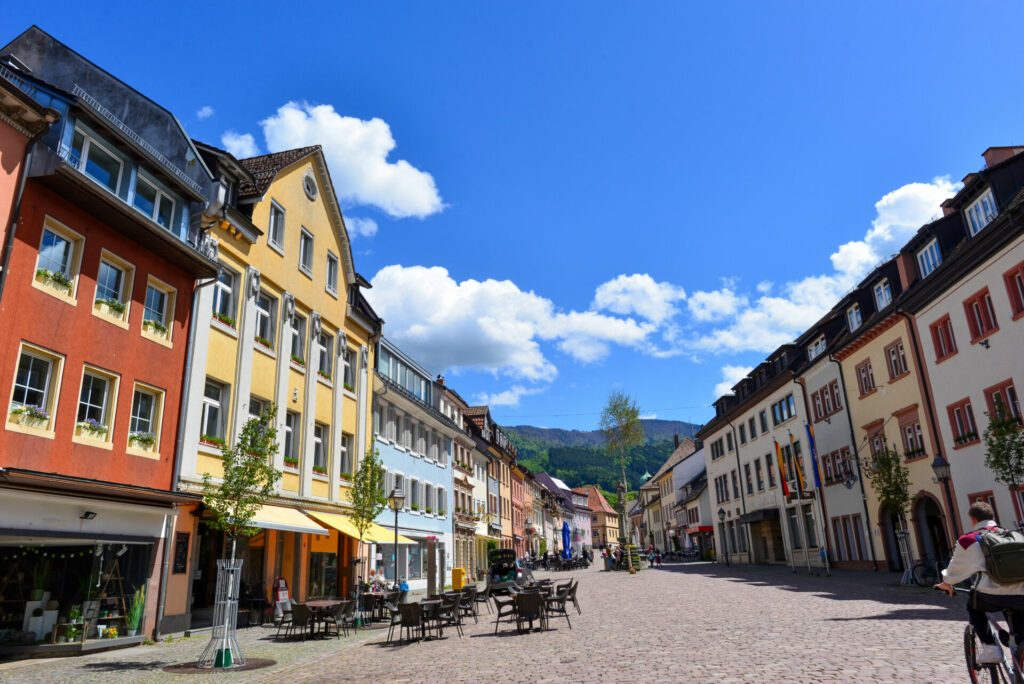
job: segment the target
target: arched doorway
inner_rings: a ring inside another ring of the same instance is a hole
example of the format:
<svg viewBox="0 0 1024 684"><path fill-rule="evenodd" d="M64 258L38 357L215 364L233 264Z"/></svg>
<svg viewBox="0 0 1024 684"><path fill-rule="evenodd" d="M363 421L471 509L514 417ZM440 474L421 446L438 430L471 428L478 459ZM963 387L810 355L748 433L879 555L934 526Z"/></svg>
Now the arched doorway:
<svg viewBox="0 0 1024 684"><path fill-rule="evenodd" d="M884 548L889 570L894 571L902 571L904 567L902 555L900 551L898 539L899 533L902 529L899 515L886 507L881 509L879 516L879 524L882 534Z"/></svg>
<svg viewBox="0 0 1024 684"><path fill-rule="evenodd" d="M950 547L946 529L945 518L940 507L933 497L922 494L914 506L913 515L920 552L923 557L932 561L946 562L950 555Z"/></svg>

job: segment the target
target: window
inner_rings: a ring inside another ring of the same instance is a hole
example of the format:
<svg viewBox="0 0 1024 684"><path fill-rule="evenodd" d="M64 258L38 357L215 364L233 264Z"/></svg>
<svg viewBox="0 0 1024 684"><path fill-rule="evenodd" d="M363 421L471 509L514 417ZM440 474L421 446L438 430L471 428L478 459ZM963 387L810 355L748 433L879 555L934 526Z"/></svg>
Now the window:
<svg viewBox="0 0 1024 684"><path fill-rule="evenodd" d="M904 455L907 460L925 455L925 451L922 431L917 411L908 411L899 415L899 426Z"/></svg>
<svg viewBox="0 0 1024 684"><path fill-rule="evenodd" d="M415 430L415 423L410 416L406 415L404 419L400 419L400 428L399 432L400 438L399 442L401 446L407 449L412 449L412 435Z"/></svg>
<svg viewBox="0 0 1024 684"><path fill-rule="evenodd" d="M816 538L816 527L814 521L812 505L810 504L806 504L801 508L803 509L804 523L807 545L810 549L818 546Z"/></svg>
<svg viewBox="0 0 1024 684"><path fill-rule="evenodd" d="M78 433L89 437L106 440L111 428L112 409L114 404L114 395L116 391L116 378L88 368L84 371L77 412Z"/></svg>
<svg viewBox="0 0 1024 684"><path fill-rule="evenodd" d="M731 431L726 434L727 451L732 452L734 449L734 442L732 433Z"/></svg>
<svg viewBox="0 0 1024 684"><path fill-rule="evenodd" d="M109 303L113 305L121 305L125 278L124 270L105 260L101 260L99 266L95 301Z"/></svg>
<svg viewBox="0 0 1024 684"><path fill-rule="evenodd" d="M256 320L255 331L255 341L269 349L274 349L276 309L276 299L262 290L255 299Z"/></svg>
<svg viewBox="0 0 1024 684"><path fill-rule="evenodd" d="M949 417L953 435L954 448L977 442L979 439L973 409L969 399L965 399L947 407Z"/></svg>
<svg viewBox="0 0 1024 684"><path fill-rule="evenodd" d="M333 359L334 337L327 332L321 332L317 340L317 344L319 352L318 361L318 374L322 377L328 380L332 379L333 367Z"/></svg>
<svg viewBox="0 0 1024 684"><path fill-rule="evenodd" d="M272 200L271 205L269 219L268 242L271 246L276 247L278 251L283 250L284 240L285 213L283 208Z"/></svg>
<svg viewBox="0 0 1024 684"><path fill-rule="evenodd" d="M855 304L850 307L846 311L848 326L850 331L853 332L860 327L862 320L861 312L859 304Z"/></svg>
<svg viewBox="0 0 1024 684"><path fill-rule="evenodd" d="M964 302L964 307L971 336L972 344L998 330L998 325L988 288L987 287Z"/></svg>
<svg viewBox="0 0 1024 684"><path fill-rule="evenodd" d="M760 426L762 435L768 431L767 410L762 410L759 414Z"/></svg>
<svg viewBox="0 0 1024 684"><path fill-rule="evenodd" d="M787 517L789 522L791 545L793 549L799 549L803 548L802 541L802 537L799 528L798 514L796 508L787 509Z"/></svg>
<svg viewBox="0 0 1024 684"><path fill-rule="evenodd" d="M41 273L48 279L65 286L70 293L71 283L75 276L76 265L74 264L75 250L75 243L71 238L48 227L43 230L37 262L37 274Z"/></svg>
<svg viewBox="0 0 1024 684"><path fill-rule="evenodd" d="M326 288L329 293L337 294L338 270L339 264L338 257L328 251L326 266Z"/></svg>
<svg viewBox="0 0 1024 684"><path fill-rule="evenodd" d="M944 360L957 353L957 349L950 317L946 315L938 321L930 325L930 329L937 362Z"/></svg>
<svg viewBox="0 0 1024 684"><path fill-rule="evenodd" d="M858 382L859 394L862 397L874 391L876 387L873 375L872 367L870 359L869 359L856 366L856 373Z"/></svg>
<svg viewBox="0 0 1024 684"><path fill-rule="evenodd" d="M300 237L299 264L300 270L309 275L312 275L312 267L314 239L312 234L303 227Z"/></svg>
<svg viewBox="0 0 1024 684"><path fill-rule="evenodd" d="M744 473L745 477L747 494L752 495L754 491L754 487L753 483L752 474L751 464L747 462L744 466Z"/></svg>
<svg viewBox="0 0 1024 684"><path fill-rule="evenodd" d="M778 425L786 421L796 415L794 395L790 394L772 405L771 407L774 425Z"/></svg>
<svg viewBox="0 0 1024 684"><path fill-rule="evenodd" d="M732 490L734 498L740 498L740 493L738 475L736 470L732 470L731 473Z"/></svg>
<svg viewBox="0 0 1024 684"><path fill-rule="evenodd" d="M342 355L344 367L343 372L343 386L350 391L355 391L355 352L346 347Z"/></svg>
<svg viewBox="0 0 1024 684"><path fill-rule="evenodd" d="M776 486L774 470L773 469L773 462L771 454L765 454L765 469L767 474L768 484L770 488L774 488Z"/></svg>
<svg viewBox="0 0 1024 684"><path fill-rule="evenodd" d="M48 359L23 351L20 357L14 387L12 406L17 407L34 407L48 412L51 375L53 368L53 363Z"/></svg>
<svg viewBox="0 0 1024 684"><path fill-rule="evenodd" d="M1015 319L1024 315L1024 262L1023 262L1004 274L1004 280L1010 301L1012 314Z"/></svg>
<svg viewBox="0 0 1024 684"><path fill-rule="evenodd" d="M284 451L284 459L286 464L293 467L298 466L300 452L299 447L301 431L301 423L299 414L289 411L286 413L285 428Z"/></svg>
<svg viewBox="0 0 1024 684"><path fill-rule="evenodd" d="M129 429L131 434L154 434L154 413L157 401L155 395L151 392L136 388L133 395L132 409Z"/></svg>
<svg viewBox="0 0 1024 684"><path fill-rule="evenodd" d="M757 435L755 424L755 420L754 417L751 417L748 422L748 426L751 440L753 440Z"/></svg>
<svg viewBox="0 0 1024 684"><path fill-rule="evenodd" d="M739 426L739 438L742 445L747 443L746 431L746 427L744 423Z"/></svg>
<svg viewBox="0 0 1024 684"><path fill-rule="evenodd" d="M876 309L880 311L890 304L892 300L892 293L890 284L888 279L883 279L875 284L873 288Z"/></svg>
<svg viewBox="0 0 1024 684"><path fill-rule="evenodd" d="M235 308L235 296L236 274L226 269L221 267L214 288L213 317L232 328L236 327Z"/></svg>
<svg viewBox="0 0 1024 684"><path fill-rule="evenodd" d="M119 186L122 168L122 162L109 150L102 145L97 140L80 129L76 129L73 134L71 154L68 161L76 168L90 177L104 187L116 194Z"/></svg>
<svg viewBox="0 0 1024 684"><path fill-rule="evenodd" d="M134 206L142 213L166 229L171 230L175 204L174 200L169 195L158 188L155 183L151 182L140 174L137 178L134 200Z"/></svg>
<svg viewBox="0 0 1024 684"><path fill-rule="evenodd" d="M869 449L872 456L877 456L884 452L887 448L886 438L882 428L882 422L878 421L876 425L867 430L867 441L869 445Z"/></svg>
<svg viewBox="0 0 1024 684"><path fill-rule="evenodd" d="M340 463L340 474L344 480L346 475L350 480L354 469L353 468L352 458L353 454L353 436L343 432L341 440L340 455L339 453Z"/></svg>
<svg viewBox="0 0 1024 684"><path fill-rule="evenodd" d="M249 400L248 413L249 419L258 419L263 413L267 402L259 398L251 396Z"/></svg>
<svg viewBox="0 0 1024 684"><path fill-rule="evenodd" d="M388 405L387 410L386 437L393 442L396 441L397 437L396 412L394 406Z"/></svg>
<svg viewBox="0 0 1024 684"><path fill-rule="evenodd" d="M808 360L813 360L819 356L825 351L826 345L826 339L824 335L822 335L809 345L807 349Z"/></svg>
<svg viewBox="0 0 1024 684"><path fill-rule="evenodd" d="M921 278L925 278L933 272L942 262L942 258L937 239L933 238L924 248L917 252L917 261Z"/></svg>
<svg viewBox="0 0 1024 684"><path fill-rule="evenodd" d="M327 452L324 445L329 443L327 426L320 423L315 423L313 434L313 471L318 474L327 474Z"/></svg>
<svg viewBox="0 0 1024 684"><path fill-rule="evenodd" d="M965 211L971 236L975 235L979 232L995 217L997 212L994 197L989 187L982 195L968 206Z"/></svg>
<svg viewBox="0 0 1024 684"><path fill-rule="evenodd" d="M169 316L173 302L173 293L155 284L151 281L147 285L144 305L143 322L144 327L163 334L169 330Z"/></svg>
<svg viewBox="0 0 1024 684"><path fill-rule="evenodd" d="M1009 380L985 391L989 417L994 420L1000 413L1008 418L1012 418L1020 422L1022 418L1021 408L1016 390L1011 380Z"/></svg>
<svg viewBox="0 0 1024 684"><path fill-rule="evenodd" d="M214 444L225 439L226 433L226 426L227 386L212 379L207 379L204 391L201 422L201 441Z"/></svg>
<svg viewBox="0 0 1024 684"><path fill-rule="evenodd" d="M724 451L723 442L722 438L719 439L711 443L711 452L712 460L719 458L724 455Z"/></svg>
<svg viewBox="0 0 1024 684"><path fill-rule="evenodd" d="M894 380L902 376L908 372L907 362L905 356L902 340L898 340L885 348L885 353L888 371L890 380Z"/></svg>
<svg viewBox="0 0 1024 684"><path fill-rule="evenodd" d="M764 481L763 476L762 463L760 459L754 461L754 467L757 486L757 491L764 491Z"/></svg>
<svg viewBox="0 0 1024 684"><path fill-rule="evenodd" d="M296 313L293 319L293 332L291 344L291 359L300 365L305 366L306 328L306 318Z"/></svg>

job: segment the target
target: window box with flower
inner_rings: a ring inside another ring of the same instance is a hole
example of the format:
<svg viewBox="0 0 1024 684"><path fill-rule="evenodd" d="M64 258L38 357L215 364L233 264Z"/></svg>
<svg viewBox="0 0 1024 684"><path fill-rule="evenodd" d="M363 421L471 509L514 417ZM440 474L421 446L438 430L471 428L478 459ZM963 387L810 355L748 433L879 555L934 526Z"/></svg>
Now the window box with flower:
<svg viewBox="0 0 1024 684"><path fill-rule="evenodd" d="M106 310L106 312L115 317L119 318L124 315L126 308L125 303L113 298L102 298L95 301L95 306L101 310Z"/></svg>
<svg viewBox="0 0 1024 684"><path fill-rule="evenodd" d="M284 463L286 467L294 468L298 468L299 463L299 459L297 457L285 456L284 459Z"/></svg>
<svg viewBox="0 0 1024 684"><path fill-rule="evenodd" d="M48 411L44 408L38 405L18 405L11 409L10 414L12 421L31 427L44 427L48 422L50 417Z"/></svg>
<svg viewBox="0 0 1024 684"><path fill-rule="evenodd" d="M129 442L134 446L146 449L150 449L155 445L156 437L152 432L132 432L129 436Z"/></svg>
<svg viewBox="0 0 1024 684"><path fill-rule="evenodd" d="M147 319L143 321L143 328L147 328L160 335L166 336L168 331L168 327L160 321L152 319Z"/></svg>
<svg viewBox="0 0 1024 684"><path fill-rule="evenodd" d="M315 465L312 468L313 472L318 475L322 475L326 476L327 470L325 466Z"/></svg>
<svg viewBox="0 0 1024 684"><path fill-rule="evenodd" d="M290 358L292 363L301 368L305 370L305 362L302 358L295 354L291 354Z"/></svg>
<svg viewBox="0 0 1024 684"><path fill-rule="evenodd" d="M352 473L348 472L341 472L340 475L340 479L346 482L352 483Z"/></svg>
<svg viewBox="0 0 1024 684"><path fill-rule="evenodd" d="M226 444L225 440L219 437L211 435L203 434L200 438L200 443L209 446L220 448L224 447Z"/></svg>
<svg viewBox="0 0 1024 684"><path fill-rule="evenodd" d="M222 324L233 330L237 330L237 325L235 319L231 317L224 314L218 313L214 313L213 318Z"/></svg>
<svg viewBox="0 0 1024 684"><path fill-rule="evenodd" d="M355 391L355 386L349 383L343 383L343 385L344 389L348 391L354 393Z"/></svg>
<svg viewBox="0 0 1024 684"><path fill-rule="evenodd" d="M328 382L332 382L332 374L328 372L318 369L317 374L320 378Z"/></svg>
<svg viewBox="0 0 1024 684"><path fill-rule="evenodd" d="M266 349L272 351L274 350L273 344L270 340L262 336L256 335L254 341Z"/></svg>
<svg viewBox="0 0 1024 684"><path fill-rule="evenodd" d="M39 281L65 293L70 293L73 285L72 281L65 273L58 271L52 271L45 268L36 269L36 279Z"/></svg>
<svg viewBox="0 0 1024 684"><path fill-rule="evenodd" d="M104 439L108 432L108 426L93 418L87 418L87 419L76 423L76 431L81 436L85 436L96 439Z"/></svg>

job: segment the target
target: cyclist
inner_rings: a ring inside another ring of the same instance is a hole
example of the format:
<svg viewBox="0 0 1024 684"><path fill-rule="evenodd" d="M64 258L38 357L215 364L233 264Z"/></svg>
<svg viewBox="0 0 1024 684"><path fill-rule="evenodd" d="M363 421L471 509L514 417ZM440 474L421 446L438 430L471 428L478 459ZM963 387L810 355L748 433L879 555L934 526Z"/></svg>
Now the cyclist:
<svg viewBox="0 0 1024 684"><path fill-rule="evenodd" d="M978 575L978 580L973 587L968 603L969 620L983 646L978 662L982 664L1002 663L1003 657L1002 649L991 629L986 613L1010 610L1021 611L1021 617L1014 622L1015 640L1019 645L1024 642L1024 582L997 584L986 573L986 560L979 541L988 530L998 528L992 506L984 502L974 502L967 512L974 529L959 538L948 567L942 571L942 581L934 588L948 592L951 596L955 595L954 585Z"/></svg>

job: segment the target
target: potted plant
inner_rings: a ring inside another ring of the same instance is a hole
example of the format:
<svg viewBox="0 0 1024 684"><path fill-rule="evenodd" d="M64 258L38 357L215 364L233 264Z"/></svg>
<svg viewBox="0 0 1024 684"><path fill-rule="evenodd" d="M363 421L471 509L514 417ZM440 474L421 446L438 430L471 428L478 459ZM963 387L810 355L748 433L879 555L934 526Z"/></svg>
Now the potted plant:
<svg viewBox="0 0 1024 684"><path fill-rule="evenodd" d="M151 319L147 319L143 321L143 328L150 328L154 331L162 335L166 335L168 331L167 326L163 323L159 321Z"/></svg>
<svg viewBox="0 0 1024 684"><path fill-rule="evenodd" d="M298 366L305 368L305 362L302 358L295 354L291 354L291 361Z"/></svg>
<svg viewBox="0 0 1024 684"><path fill-rule="evenodd" d="M237 328L235 319L227 315L219 313L214 313L212 317L222 324L232 329L233 330Z"/></svg>
<svg viewBox="0 0 1024 684"><path fill-rule="evenodd" d="M36 270L36 278L42 282L52 284L70 292L72 285L71 279L65 274L59 271L51 271L45 268L41 268Z"/></svg>
<svg viewBox="0 0 1024 684"><path fill-rule="evenodd" d="M298 467L299 461L297 457L289 456L284 456L284 464L289 467L296 468Z"/></svg>
<svg viewBox="0 0 1024 684"><path fill-rule="evenodd" d="M135 636L137 633L142 620L146 596L146 590L145 585L140 585L135 591L131 598L131 602L126 617L126 624L128 636Z"/></svg>
<svg viewBox="0 0 1024 684"><path fill-rule="evenodd" d="M76 642L82 633L82 627L78 624L74 623L66 627L65 632L66 637L69 642Z"/></svg>
<svg viewBox="0 0 1024 684"><path fill-rule="evenodd" d="M313 472L320 475L326 475L326 467L324 466L314 465L312 468Z"/></svg>
<svg viewBox="0 0 1024 684"><path fill-rule="evenodd" d="M32 572L33 588L30 594L31 601L39 601L44 599L46 583L49 578L51 565L49 559L43 559L37 561L33 568Z"/></svg>
<svg viewBox="0 0 1024 684"><path fill-rule="evenodd" d="M132 432L129 436L129 442L134 445L147 449L151 448L155 443L155 434L148 432Z"/></svg>
<svg viewBox="0 0 1024 684"><path fill-rule="evenodd" d="M341 472L340 474L340 478L345 481L347 482L351 482L352 480L352 474L348 472Z"/></svg>
<svg viewBox="0 0 1024 684"><path fill-rule="evenodd" d="M117 316L122 316L125 311L125 304L118 300L113 298L103 298L97 300L95 304L102 306L106 306L111 312Z"/></svg>

